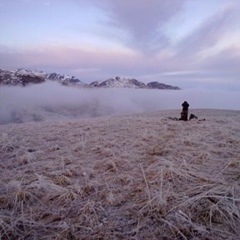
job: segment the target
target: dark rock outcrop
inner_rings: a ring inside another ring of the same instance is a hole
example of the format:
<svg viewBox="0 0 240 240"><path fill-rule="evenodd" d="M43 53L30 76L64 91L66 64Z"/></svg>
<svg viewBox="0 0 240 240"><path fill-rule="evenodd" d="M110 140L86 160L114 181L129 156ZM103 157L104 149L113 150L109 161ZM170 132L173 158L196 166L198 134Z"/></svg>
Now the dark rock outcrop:
<svg viewBox="0 0 240 240"><path fill-rule="evenodd" d="M151 82L147 83L148 88L153 89L161 89L176 90L180 90L180 88L178 87L165 84L161 83L154 81L156 82Z"/></svg>
<svg viewBox="0 0 240 240"><path fill-rule="evenodd" d="M24 76L20 76L20 83L24 86L30 84L37 84L42 83L46 80L44 78L39 76L23 75Z"/></svg>

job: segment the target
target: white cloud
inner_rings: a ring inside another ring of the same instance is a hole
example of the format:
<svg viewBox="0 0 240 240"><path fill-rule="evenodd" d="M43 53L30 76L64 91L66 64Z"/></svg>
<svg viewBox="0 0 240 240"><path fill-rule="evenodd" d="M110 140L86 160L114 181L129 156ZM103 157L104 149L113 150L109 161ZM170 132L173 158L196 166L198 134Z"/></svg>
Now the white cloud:
<svg viewBox="0 0 240 240"><path fill-rule="evenodd" d="M1 87L0 90L0 123L5 123L15 121L33 121L42 120L46 121L50 120L77 119L88 117L93 117L107 115L129 114L170 109L179 109L179 115L181 110L181 103L186 100L190 103L190 112L197 108L202 108L231 109L240 110L239 101L240 103L240 96L238 92L234 92L206 90L182 90L178 91L158 90L112 89L81 89L62 86L58 83L50 82L42 84L26 87Z"/></svg>

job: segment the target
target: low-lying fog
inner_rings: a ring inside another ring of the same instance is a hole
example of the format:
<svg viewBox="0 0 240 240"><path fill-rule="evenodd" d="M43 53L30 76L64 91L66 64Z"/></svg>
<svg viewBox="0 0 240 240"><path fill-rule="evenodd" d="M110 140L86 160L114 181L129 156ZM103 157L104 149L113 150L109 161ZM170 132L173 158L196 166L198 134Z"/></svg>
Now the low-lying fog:
<svg viewBox="0 0 240 240"><path fill-rule="evenodd" d="M115 115L131 113L137 113L170 109L179 109L180 112L182 102L186 100L190 105L190 109L202 108L215 109L223 109L240 110L240 96L239 92L234 92L207 90L153 90L131 89L83 89L63 86L58 83L52 82L48 82L43 84L26 87L14 87L0 86L0 124L16 122L59 120L76 118L93 117L107 115Z"/></svg>

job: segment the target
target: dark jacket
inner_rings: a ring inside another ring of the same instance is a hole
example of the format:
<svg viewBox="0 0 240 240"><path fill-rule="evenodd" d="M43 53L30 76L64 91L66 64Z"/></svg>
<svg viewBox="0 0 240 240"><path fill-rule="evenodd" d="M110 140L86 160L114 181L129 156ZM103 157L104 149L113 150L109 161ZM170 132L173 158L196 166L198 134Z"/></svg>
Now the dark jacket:
<svg viewBox="0 0 240 240"><path fill-rule="evenodd" d="M183 111L188 111L189 104L185 101L182 103L183 110L182 108Z"/></svg>

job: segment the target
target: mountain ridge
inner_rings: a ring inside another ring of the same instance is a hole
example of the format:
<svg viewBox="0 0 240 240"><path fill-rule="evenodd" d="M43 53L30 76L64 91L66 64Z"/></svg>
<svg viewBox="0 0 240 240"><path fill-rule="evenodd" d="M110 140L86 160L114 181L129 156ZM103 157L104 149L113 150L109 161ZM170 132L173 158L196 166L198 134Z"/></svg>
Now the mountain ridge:
<svg viewBox="0 0 240 240"><path fill-rule="evenodd" d="M20 68L20 69L9 71L11 70L4 70L0 69L0 85L24 86L31 84L37 84L42 83L46 81L57 81L64 85L71 85L80 87L99 88L124 88L147 89L151 89L174 90L180 90L180 88L176 86L169 85L155 81L147 83L144 83L134 78L128 78L124 77L122 78L118 76L114 78L110 78L106 80L94 81L89 84L83 82L74 76L67 75L63 74L59 74L54 72L52 73L46 73L42 71L32 70Z"/></svg>

